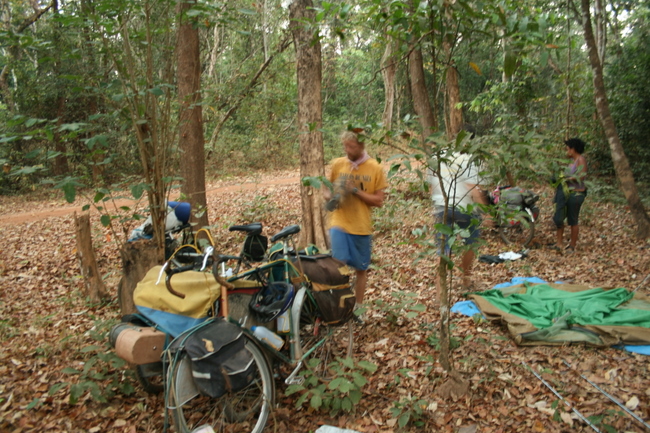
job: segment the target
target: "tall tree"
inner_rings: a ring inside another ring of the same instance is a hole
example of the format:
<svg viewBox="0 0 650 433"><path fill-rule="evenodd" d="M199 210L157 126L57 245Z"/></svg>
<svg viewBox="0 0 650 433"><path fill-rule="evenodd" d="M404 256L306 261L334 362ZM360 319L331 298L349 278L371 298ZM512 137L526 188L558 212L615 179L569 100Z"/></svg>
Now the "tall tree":
<svg viewBox="0 0 650 433"><path fill-rule="evenodd" d="M322 69L321 46L318 30L311 25L315 19L312 0L295 0L290 6L291 27L296 53L296 62L298 89L298 124L300 147L300 170L301 178L324 176L324 159L322 129L322 99L321 95L322 79ZM301 192L302 220L301 245L312 244L329 247L329 241L326 232L326 224L321 195L317 193L310 187L303 187Z"/></svg>
<svg viewBox="0 0 650 433"><path fill-rule="evenodd" d="M92 17L98 20L95 26L104 42L104 46L121 78L114 90L120 89L121 110L127 116L138 146L153 226L153 237L156 243L159 262L164 260L166 207L164 202L170 186L168 175L168 156L177 136L177 125L172 116L172 100L176 96L172 89L174 81L173 73L174 59L167 54L173 49L173 34L169 32L160 32L154 31L162 26L170 26L174 16L174 1L146 0L139 3L124 3L125 9L120 11L123 18L118 25L114 25L113 10L106 17L96 13ZM120 41L119 45L113 45L114 40Z"/></svg>
<svg viewBox="0 0 650 433"><path fill-rule="evenodd" d="M447 57L446 80L446 111L446 132L449 139L454 138L462 128L463 124L463 114L462 109L458 107L461 102L459 76L452 54L453 53L452 44L448 41L444 41L443 46Z"/></svg>
<svg viewBox="0 0 650 433"><path fill-rule="evenodd" d="M609 144L616 175L629 206L637 227L636 236L641 239L647 239L650 235L650 219L640 199L632 171L620 140L617 129L611 114L603 75L603 59L600 53L604 53L604 47L599 47L594 34L591 17L591 0L581 0L582 22L588 53L589 61L593 74L593 82L597 112ZM602 36L599 41L606 40ZM597 10L602 11L602 7Z"/></svg>
<svg viewBox="0 0 650 433"><path fill-rule="evenodd" d="M181 153L180 164L180 169L183 180L181 191L183 195L195 211L192 216L192 220L200 227L208 226L207 202L205 180L205 158L201 95L201 63L198 26L194 19L190 18L187 13L196 2L190 1L179 2L179 20L177 50L178 64L177 68L178 86L178 94L180 106L179 147Z"/></svg>
<svg viewBox="0 0 650 433"><path fill-rule="evenodd" d="M391 36L387 34L386 39L386 45L384 53L381 60L382 74L384 85L384 92L385 98L384 109L382 119L383 125L386 130L391 130L393 125L393 116L395 107L396 89L395 79L397 70L397 57L395 53L395 43Z"/></svg>
<svg viewBox="0 0 650 433"><path fill-rule="evenodd" d="M426 84L423 63L423 58L421 48L414 44L411 48L408 58L409 72L410 81L414 110L418 117L422 130L423 142L434 132L437 130L437 122L433 115L433 111Z"/></svg>

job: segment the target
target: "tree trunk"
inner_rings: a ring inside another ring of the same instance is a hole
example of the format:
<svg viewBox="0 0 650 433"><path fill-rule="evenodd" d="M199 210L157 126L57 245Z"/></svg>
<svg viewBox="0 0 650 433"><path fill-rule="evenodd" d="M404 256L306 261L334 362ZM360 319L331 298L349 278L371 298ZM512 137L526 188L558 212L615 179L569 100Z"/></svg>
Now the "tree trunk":
<svg viewBox="0 0 650 433"><path fill-rule="evenodd" d="M446 72L446 84L448 115L448 121L446 125L446 134L449 139L453 139L463 129L463 116L462 109L456 107L461 103L459 84L458 72L452 59L451 58L451 45L445 41L444 46L445 52L449 61Z"/></svg>
<svg viewBox="0 0 650 433"><path fill-rule="evenodd" d="M93 247L90 229L90 216L85 214L78 218L75 212L76 242L77 254L80 264L81 273L84 279L84 283L86 295L92 303L98 303L103 299L107 299L109 296L99 272Z"/></svg>
<svg viewBox="0 0 650 433"><path fill-rule="evenodd" d="M590 0L581 0L582 12L582 21L590 64L593 72L593 78L596 106L599 118L608 141L616 174L620 187L626 198L637 227L636 236L640 239L647 239L650 235L650 219L640 199L634 178L627 158L625 154L613 119L611 115L604 82L602 65L592 27L590 9Z"/></svg>
<svg viewBox="0 0 650 433"><path fill-rule="evenodd" d="M157 246L155 242L151 240L139 240L125 243L121 249L120 253L122 260L122 277L118 285L118 299L121 315L137 313L133 299L133 294L138 282L142 280L147 272L153 267L160 264L157 254Z"/></svg>
<svg viewBox="0 0 650 433"><path fill-rule="evenodd" d="M440 355L439 359L442 366L445 371L451 371L453 367L450 356L450 321L449 290L447 264L444 259L440 256L438 267L438 278L439 282L438 287L438 307L441 315L440 338Z"/></svg>
<svg viewBox="0 0 650 433"><path fill-rule="evenodd" d="M385 92L385 104L382 118L384 129L388 131L392 130L392 123L395 100L395 79L397 67L395 58L393 52L393 43L392 39L388 38L383 56L381 60L382 74Z"/></svg>
<svg viewBox="0 0 650 433"><path fill-rule="evenodd" d="M198 228L208 226L207 202L205 180L205 156L200 87L200 79L201 67L198 29L190 18L184 13L191 8L193 2L183 2L179 4L180 10L180 23L178 34L177 54L178 58L178 86L180 110L180 123L179 146L182 155L180 159L180 169L183 180L181 191L191 205L193 211L191 221L197 223Z"/></svg>
<svg viewBox="0 0 650 433"><path fill-rule="evenodd" d="M414 111L418 116L420 124L422 128L422 135L423 143L435 130L435 120L426 85L423 66L423 59L421 50L417 47L413 47L408 57L409 59L409 71L412 97L414 106Z"/></svg>
<svg viewBox="0 0 650 433"><path fill-rule="evenodd" d="M303 20L313 21L314 17L313 4L311 0L295 0L290 6L291 31L293 35L296 52L297 81L298 85L298 112L300 151L300 168L301 178L308 176L313 177L324 176L324 161L323 140L321 131L322 125L322 102L321 98L322 72L321 45L317 34L304 27ZM326 221L321 194L312 187L303 187L301 191L302 221L302 227L300 245L314 244L318 246L328 248L329 242L326 232Z"/></svg>

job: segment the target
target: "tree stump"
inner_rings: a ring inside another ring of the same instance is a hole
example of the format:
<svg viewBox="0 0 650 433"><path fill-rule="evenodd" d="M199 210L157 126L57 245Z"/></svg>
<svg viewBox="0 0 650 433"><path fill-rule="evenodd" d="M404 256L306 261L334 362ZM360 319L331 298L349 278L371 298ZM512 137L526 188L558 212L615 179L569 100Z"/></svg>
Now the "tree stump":
<svg viewBox="0 0 650 433"><path fill-rule="evenodd" d="M121 315L132 314L137 312L133 299L133 293L137 285L144 277L147 272L154 266L161 264L157 254L158 253L156 243L152 240L139 240L125 243L120 252L122 260L122 266L123 274L118 286L118 299Z"/></svg>
<svg viewBox="0 0 650 433"><path fill-rule="evenodd" d="M75 219L76 237L77 254L80 264L81 273L84 279L85 292L91 302L96 303L109 297L108 293L99 272L97 265L96 258L92 244L92 239L90 229L90 217L87 213L78 218L76 212L74 215Z"/></svg>

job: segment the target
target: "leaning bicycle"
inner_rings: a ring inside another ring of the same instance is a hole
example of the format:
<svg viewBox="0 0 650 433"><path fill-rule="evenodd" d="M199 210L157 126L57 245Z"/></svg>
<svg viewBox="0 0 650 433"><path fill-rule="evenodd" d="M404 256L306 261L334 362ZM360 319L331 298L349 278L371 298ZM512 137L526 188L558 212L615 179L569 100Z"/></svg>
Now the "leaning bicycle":
<svg viewBox="0 0 650 433"><path fill-rule="evenodd" d="M540 197L533 192L519 187L501 186L489 194L490 203L495 210L496 214L497 227L501 238L506 244L520 249L529 245L533 238L535 233L535 224L539 217L540 211L536 204Z"/></svg>
<svg viewBox="0 0 650 433"><path fill-rule="evenodd" d="M258 366L256 375L246 392L228 393L221 398L207 397L191 379L197 376L188 352L176 348L173 342L168 353L173 353L176 359L171 365L167 378L167 406L172 414L175 427L181 432L191 432L205 425L209 425L216 431L261 431L273 401L274 388L267 382L265 360L270 372L272 365L287 384L300 383L303 379L301 372L310 358L317 361L309 364L313 372L325 380L329 377L328 365L338 356L343 357L351 355L353 335L350 317L344 318L338 324L327 323L318 302L318 295L312 287L320 283L310 281L303 271L311 265L303 262L318 262L323 255L300 255L292 244L293 236L299 233L301 227L294 225L286 228L271 238L272 243L282 244L281 256L229 278L227 283L234 286L224 293L232 293L241 290L258 289L250 303L250 316L257 321L268 325L261 337L256 337L257 331L248 328L249 316L244 316L233 322L240 328ZM223 275L227 260L234 260L233 256L217 256L214 268ZM348 285L348 292L340 296L344 303L351 303L350 314L354 304L352 287ZM229 318L227 297L221 300L221 315ZM288 333L284 326L276 323L281 319L288 320Z"/></svg>
<svg viewBox="0 0 650 433"><path fill-rule="evenodd" d="M132 352L117 354L132 362L153 362L157 354L146 350L163 348L165 403L178 432L194 432L208 426L214 431L262 432L266 423L275 398L274 367L280 372L287 366L286 383L301 382L301 369L309 358L319 358L317 375L327 378L327 365L333 357L350 355L352 343L352 330L350 322L346 333L343 326L333 326L325 321L312 282L302 271L301 257L290 244L300 226L288 226L270 240L282 246L282 255L226 279L226 262L237 258L217 255L209 248L196 256L191 264L180 266L171 259L165 266L152 269L135 291L137 309L155 326L136 330L129 324L120 324L119 331L111 332L113 340L137 338L128 346ZM281 344L260 340L249 327L253 314L232 316L229 311L229 295L250 294L251 300L267 297L267 291L283 287L290 292L279 307L272 311L261 311L269 315L263 318L269 328L282 316L289 319L289 330L277 329ZM199 367L202 361L220 354L222 346L231 351L223 362L217 362L218 368ZM157 333L155 344L146 344L141 339L146 330L148 338ZM127 359L143 347L146 357ZM148 295L156 300L146 307ZM163 298L165 305L151 308ZM340 342L347 336L348 343Z"/></svg>

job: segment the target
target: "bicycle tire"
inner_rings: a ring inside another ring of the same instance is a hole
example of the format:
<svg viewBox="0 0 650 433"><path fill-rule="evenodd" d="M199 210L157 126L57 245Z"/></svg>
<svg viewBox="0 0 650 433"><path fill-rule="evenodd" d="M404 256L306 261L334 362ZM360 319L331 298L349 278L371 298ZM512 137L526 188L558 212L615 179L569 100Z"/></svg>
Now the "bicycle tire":
<svg viewBox="0 0 650 433"><path fill-rule="evenodd" d="M499 224L499 234L504 243L510 246L512 246L518 249L522 249L528 246L534 237L535 231L535 223L522 214L516 217L516 221L513 223L509 221Z"/></svg>
<svg viewBox="0 0 650 433"><path fill-rule="evenodd" d="M247 339L246 346L253 356L256 367L256 377L250 385L241 391L226 394L219 398L212 398L200 395L193 383L189 357L185 352L181 353L176 361L172 362L168 372L166 406L171 413L175 428L177 433L189 433L201 426L209 425L217 433L227 432L238 433L260 433L264 430L274 403L275 391L275 385L269 361L260 347L246 334Z"/></svg>
<svg viewBox="0 0 650 433"><path fill-rule="evenodd" d="M152 395L159 394L164 391L163 375L162 368L162 362L142 365L136 365L134 369L135 375L138 381L143 388L145 392Z"/></svg>
<svg viewBox="0 0 650 433"><path fill-rule="evenodd" d="M293 314L299 313L298 319L299 323L299 337L297 341L296 360L302 359L307 368L320 378L326 380L330 377L329 364L337 358L352 357L354 338L352 321L340 326L333 327L325 325L320 319L318 307L313 299L306 290L300 290L294 301Z"/></svg>

